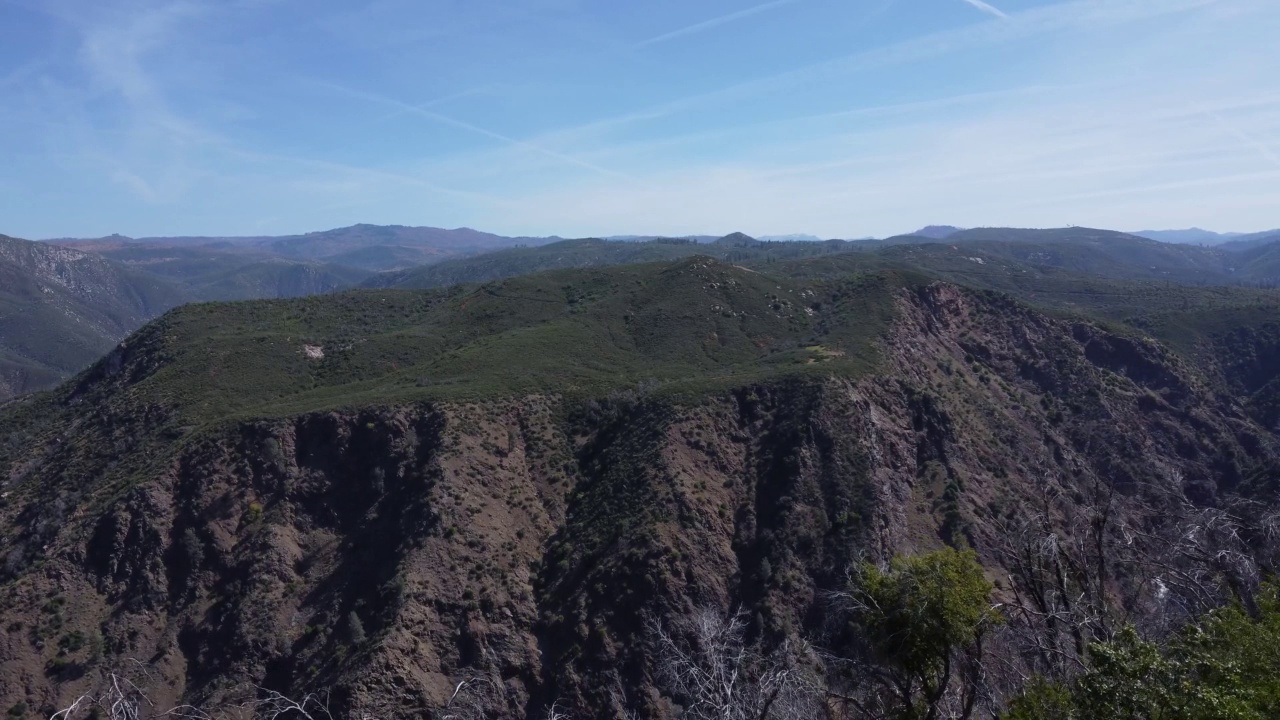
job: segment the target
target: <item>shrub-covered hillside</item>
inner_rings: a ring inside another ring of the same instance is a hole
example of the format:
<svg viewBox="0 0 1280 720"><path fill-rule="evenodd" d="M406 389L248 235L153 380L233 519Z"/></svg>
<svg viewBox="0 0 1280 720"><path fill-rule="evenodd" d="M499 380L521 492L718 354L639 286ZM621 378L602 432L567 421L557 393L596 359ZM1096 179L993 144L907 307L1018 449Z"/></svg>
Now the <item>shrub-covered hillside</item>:
<svg viewBox="0 0 1280 720"><path fill-rule="evenodd" d="M303 299L185 306L148 325L71 383L0 408L1 700L16 719L51 714L74 703L146 692L146 708L199 707L211 712L288 710L285 698L350 717L959 717L1027 712L1090 713L1114 670L1178 685L1197 622L1209 633L1266 622L1280 450L1266 419L1272 316L1266 291L1137 288L1124 303L1102 296L1062 302L1064 285L1043 284L1031 303L904 270L866 272L834 255L750 269L700 256L669 263L558 271L439 291L367 290ZM1267 654L1240 660L1264 668Z"/></svg>

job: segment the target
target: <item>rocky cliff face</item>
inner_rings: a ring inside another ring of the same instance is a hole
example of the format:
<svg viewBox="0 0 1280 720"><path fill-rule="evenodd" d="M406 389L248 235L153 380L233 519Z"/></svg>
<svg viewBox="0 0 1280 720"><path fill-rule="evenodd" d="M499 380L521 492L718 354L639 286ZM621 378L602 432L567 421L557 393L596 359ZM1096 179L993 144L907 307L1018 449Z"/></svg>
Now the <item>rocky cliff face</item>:
<svg viewBox="0 0 1280 720"><path fill-rule="evenodd" d="M0 630L0 708L23 703L33 714L62 706L110 669L141 662L155 704L227 702L254 685L299 694L328 688L334 710L385 717L416 714L445 703L461 679L484 678L496 689L487 700L498 717L537 717L555 700L587 717L614 717L624 704L649 717L671 712L655 681L644 622L706 605L744 607L758 633L818 635L823 592L839 587L851 562L953 544L972 545L999 579L1000 519L1058 497L1062 530L1104 492L1132 522L1159 525L1160 503L1174 496L1211 506L1278 461L1276 439L1231 400L1213 394L1194 370L1150 340L1036 314L1005 299L935 283L896 295L897 321L883 343L884 367L872 377L776 380L694 398L621 392L584 406L553 396L368 408L241 423L175 440L130 487L98 484L119 454L68 449L82 425L74 420L9 457L1 518L8 565L0 596L6 626ZM116 419L119 443L158 424L144 414Z"/></svg>
<svg viewBox="0 0 1280 720"><path fill-rule="evenodd" d="M0 235L0 400L48 387L91 363L131 331L158 314L182 302L181 292L163 281L137 273L99 257L55 245L20 240Z"/></svg>

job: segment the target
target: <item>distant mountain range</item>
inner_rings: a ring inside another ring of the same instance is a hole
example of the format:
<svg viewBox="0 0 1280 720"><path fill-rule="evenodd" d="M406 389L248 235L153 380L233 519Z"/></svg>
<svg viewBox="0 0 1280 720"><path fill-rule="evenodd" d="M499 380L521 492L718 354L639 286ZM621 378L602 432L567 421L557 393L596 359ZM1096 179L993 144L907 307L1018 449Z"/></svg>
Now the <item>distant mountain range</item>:
<svg viewBox="0 0 1280 720"><path fill-rule="evenodd" d="M1132 234L1163 242L1189 244L1216 245L1228 243L1252 243L1257 241L1280 238L1280 229L1271 230L1254 233L1238 233L1232 232L1220 233L1199 228L1191 228L1182 230L1149 230L1139 231Z"/></svg>
<svg viewBox="0 0 1280 720"><path fill-rule="evenodd" d="M945 234L944 240L916 233L879 240L832 240L816 242L770 242L737 232L707 243L687 239L635 240L567 240L534 247L511 248L395 272L372 275L362 284L367 287L434 288L467 283L482 283L546 270L608 266L677 259L700 255L745 265L842 255L863 266L902 265L962 278L966 282L1006 289L1005 280L1015 276L1022 280L1050 273L1128 280L1157 280L1189 285L1273 285L1280 282L1280 242L1250 247L1229 244L1213 247L1165 243L1126 233L1086 228L1037 229L987 228L966 230L933 228L934 234ZM989 280L976 280L975 275L987 276Z"/></svg>
<svg viewBox="0 0 1280 720"><path fill-rule="evenodd" d="M819 242L824 239L811 234L787 234L783 235L766 235L758 236L759 240L771 242Z"/></svg>
<svg viewBox="0 0 1280 720"><path fill-rule="evenodd" d="M601 239L613 241L647 241L665 239L675 239L692 240L699 243L708 243L718 241L722 236L710 235L689 235L673 237L654 235L619 235L609 236ZM824 239L815 235L803 233L768 235L755 236L761 241L776 242L820 242Z"/></svg>
<svg viewBox="0 0 1280 720"><path fill-rule="evenodd" d="M963 229L954 226L944 225L930 225L911 233L911 235L935 239L944 239L957 232Z"/></svg>
<svg viewBox="0 0 1280 720"><path fill-rule="evenodd" d="M1215 246L1232 243L1241 248L1269 242L1280 238L1280 229L1251 233L1238 233L1232 232L1220 233L1199 228L1191 228L1180 230L1146 230L1128 233L1132 235L1166 243ZM931 225L909 234L910 236L925 237L939 240L948 238L965 229L947 225Z"/></svg>
<svg viewBox="0 0 1280 720"><path fill-rule="evenodd" d="M0 235L0 401L57 384L101 356L138 327L171 308L191 302L283 298L324 294L358 285L377 272L407 268L509 248L544 244L560 238L511 238L464 228L448 228L360 225L292 236L203 237L197 236L133 238L117 235L88 239L56 239L39 243Z"/></svg>
<svg viewBox="0 0 1280 720"><path fill-rule="evenodd" d="M752 237L741 232L719 237L656 238L645 236L567 240L556 237L507 237L465 228L358 225L294 236L129 238L122 236L33 242L0 236L0 399L52 386L81 369L142 324L173 307L191 302L301 297L352 288L430 288L492 281L540 271L670 261L702 254L745 267L820 257L840 257L839 267L905 267L1005 292L1047 279L1065 283L1067 277L1159 281L1190 285L1247 285L1271 287L1280 282L1280 232L1214 236L1222 242L1181 244L1148 237L1165 232L1134 234L1074 227L1042 230L929 226L910 234L878 240L820 240L810 235Z"/></svg>
<svg viewBox="0 0 1280 720"><path fill-rule="evenodd" d="M55 239L48 242L109 257L124 254L135 263L155 261L180 248L189 257L202 253L215 258L231 252L238 254L254 253L263 258L273 257L340 265L370 271L383 271L415 266L445 259L519 245L537 245L556 241L562 238L506 237L467 228L447 229L428 227L388 226L359 224L348 227L290 236L196 237L154 237L135 239L119 235L93 239Z"/></svg>

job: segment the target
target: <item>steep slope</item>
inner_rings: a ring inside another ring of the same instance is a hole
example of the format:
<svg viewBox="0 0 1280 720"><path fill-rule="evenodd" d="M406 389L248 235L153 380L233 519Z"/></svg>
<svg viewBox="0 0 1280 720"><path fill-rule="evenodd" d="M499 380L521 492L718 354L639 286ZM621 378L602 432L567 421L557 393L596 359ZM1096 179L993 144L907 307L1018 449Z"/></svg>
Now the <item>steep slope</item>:
<svg viewBox="0 0 1280 720"><path fill-rule="evenodd" d="M1280 284L1280 236L1276 236L1263 243L1236 251L1227 261L1231 266L1232 272L1243 282L1262 287L1275 287Z"/></svg>
<svg viewBox="0 0 1280 720"><path fill-rule="evenodd" d="M1158 530L1185 497L1205 507L1244 490L1255 471L1279 468L1276 441L1186 358L1137 333L1041 314L1002 296L903 274L783 278L695 257L672 264L550 273L471 288L432 292L364 291L323 298L183 307L144 329L74 382L53 393L0 409L0 549L7 559L1 595L7 625L0 637L0 704L41 712L60 707L110 669L140 663L157 707L184 700L215 708L261 686L294 694L327 690L335 712L384 716L416 715L445 703L461 680L487 689L477 700L498 717L539 717L554 700L581 717L614 717L625 706L645 717L669 717L672 700L658 689L645 618L669 618L701 605L742 606L763 635L820 634L825 592L839 588L851 561L953 543L973 545L998 577L1003 522L1049 503L1065 543L1080 539L1104 501L1118 542L1127 526ZM1115 590L1138 608L1149 597L1117 576Z"/></svg>
<svg viewBox="0 0 1280 720"><path fill-rule="evenodd" d="M107 238L97 245L97 252L82 252L51 243L37 243L0 236L0 400L51 387L97 360L126 335L167 310L185 302L291 297L333 292L364 280L369 273L353 268L283 258L250 249L229 250L225 244L176 246L142 244L125 238Z"/></svg>
<svg viewBox="0 0 1280 720"><path fill-rule="evenodd" d="M169 244L138 241L124 241L112 246L96 246L95 253L138 271L164 278L180 286L188 298L199 301L283 298L326 293L352 286L365 279L370 273L352 267L283 258L257 249L233 246L227 243L193 244Z"/></svg>
<svg viewBox="0 0 1280 720"><path fill-rule="evenodd" d="M273 258L245 264L216 274L210 274L189 285L189 291L198 301L290 298L325 294L352 287L368 277L368 272L347 266L305 262L290 262Z"/></svg>
<svg viewBox="0 0 1280 720"><path fill-rule="evenodd" d="M1165 338L1169 344L1195 360L1214 381L1218 392L1238 399L1257 424L1280 433L1280 296L1271 292L1259 294L1254 302L1213 303L1207 298L1154 311L1142 317L1139 324L1149 332Z"/></svg>
<svg viewBox="0 0 1280 720"><path fill-rule="evenodd" d="M356 249L328 256L324 260L334 264L359 268L375 272L383 272L422 265L436 259L418 249L395 246L381 245Z"/></svg>
<svg viewBox="0 0 1280 720"><path fill-rule="evenodd" d="M163 280L132 271L98 257L64 248L0 236L0 400L50 386L87 366L147 320L184 301L182 291Z"/></svg>

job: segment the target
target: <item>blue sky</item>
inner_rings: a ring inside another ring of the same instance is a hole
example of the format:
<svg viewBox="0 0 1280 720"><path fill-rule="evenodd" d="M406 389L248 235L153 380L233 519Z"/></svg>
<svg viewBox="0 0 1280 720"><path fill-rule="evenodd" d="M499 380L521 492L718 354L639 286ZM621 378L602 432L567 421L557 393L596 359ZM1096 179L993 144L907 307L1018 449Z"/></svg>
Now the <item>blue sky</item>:
<svg viewBox="0 0 1280 720"><path fill-rule="evenodd" d="M1280 226L1280 7L1276 0L687 0L373 0L0 0L0 233L35 238L58 236L294 233L362 222L471 227L508 234L580 236L632 233L811 233L827 237L884 236L928 224L1041 226L1088 225L1131 230L1198 225L1220 230L1251 231Z"/></svg>

